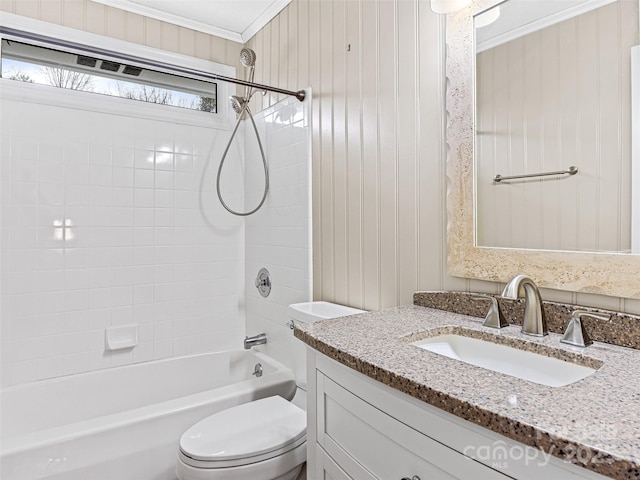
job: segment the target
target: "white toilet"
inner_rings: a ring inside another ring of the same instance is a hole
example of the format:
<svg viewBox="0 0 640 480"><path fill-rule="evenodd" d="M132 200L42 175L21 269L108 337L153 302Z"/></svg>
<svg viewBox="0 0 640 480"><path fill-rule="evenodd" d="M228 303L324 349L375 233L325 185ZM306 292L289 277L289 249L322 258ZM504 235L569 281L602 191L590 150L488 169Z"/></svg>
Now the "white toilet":
<svg viewBox="0 0 640 480"><path fill-rule="evenodd" d="M306 411L279 396L273 396L236 406L212 415L195 424L182 435L176 468L176 474L180 480L297 480L306 459ZM294 322L309 323L328 318L365 313L361 310L325 302L306 302L288 306L288 314ZM294 371L298 388L295 401L299 406L306 407L306 354L304 344L292 337Z"/></svg>

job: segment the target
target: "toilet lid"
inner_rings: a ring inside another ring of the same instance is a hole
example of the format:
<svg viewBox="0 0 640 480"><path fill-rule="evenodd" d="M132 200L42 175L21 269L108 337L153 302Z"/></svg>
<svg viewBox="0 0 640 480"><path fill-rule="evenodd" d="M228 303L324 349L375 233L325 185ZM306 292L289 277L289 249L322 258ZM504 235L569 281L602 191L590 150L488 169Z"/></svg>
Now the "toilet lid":
<svg viewBox="0 0 640 480"><path fill-rule="evenodd" d="M262 456L269 452L276 454L289 445L294 443L306 435L306 412L279 396L272 396L233 407L210 416L195 424L184 433L180 440L180 448L183 454L195 460L213 462L245 459L249 457Z"/></svg>

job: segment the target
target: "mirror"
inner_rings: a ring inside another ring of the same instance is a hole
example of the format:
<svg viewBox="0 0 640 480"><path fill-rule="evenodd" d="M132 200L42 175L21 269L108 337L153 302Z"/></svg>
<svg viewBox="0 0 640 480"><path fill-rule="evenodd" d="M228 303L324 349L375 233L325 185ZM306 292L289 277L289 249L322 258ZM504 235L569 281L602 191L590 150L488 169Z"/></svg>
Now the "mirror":
<svg viewBox="0 0 640 480"><path fill-rule="evenodd" d="M638 2L630 0L572 0L552 1L508 0L474 17L475 47L475 98L476 112L475 145L476 239L479 246L578 251L631 252L631 50L638 42Z"/></svg>
<svg viewBox="0 0 640 480"><path fill-rule="evenodd" d="M563 115L579 119L581 129L595 117L590 111L578 115L578 108L585 108L582 97L552 97L529 104L522 86L513 96L530 111L535 107L542 111L535 115L552 134L549 141L541 146L492 121L499 116L493 111L487 120L482 113L488 101L486 96L476 98L476 79L480 88L489 81L493 71L497 85L507 89L506 82L513 74L495 74L496 66L476 68L476 44L474 40L474 19L488 23L484 30L495 30L493 35L478 35L481 53L501 47L487 43L487 38L493 38L505 9L512 3L539 4L599 4L598 9L613 3L615 8L632 8L635 16L622 17L621 21L633 24L631 46L638 43L638 0L603 1L567 0L548 2L476 0L468 8L447 16L447 108L449 120L447 131L448 152L447 175L450 181L447 204L449 218L448 231L448 262L450 273L456 276L505 282L517 273L528 273L543 287L640 299L640 255L613 253L631 250L631 203L637 202L631 189L632 175L630 146L632 131L624 116L631 117L630 108L619 99L617 114L608 110L611 102L599 100L597 108L606 112L606 120L595 124L599 134L615 125L619 153L612 162L610 154L598 157L604 147L595 134L587 136L590 143L578 143L575 130L568 141L560 134L569 129ZM569 145L580 154L574 163L583 162L585 157L594 158L600 162L580 163L576 174L493 182L493 177L567 170L573 163L567 163ZM561 47L554 48L545 43L541 51L534 55L540 65L551 56L557 73ZM513 57L522 71L524 61L536 63L508 40L500 44L515 51ZM603 79L588 69L578 76L584 84L593 83L602 88ZM605 198L615 198L616 212L603 207L600 212L586 208L591 204L606 203ZM546 81L527 73L530 89L544 90ZM524 119L537 141L543 136L540 124L534 126L530 119ZM488 13L497 4L501 9L498 19L491 23ZM608 236L606 241L593 241L604 236L593 227L602 222ZM613 164L615 181L600 174ZM511 147L504 154L497 154L496 145L501 142ZM562 217L558 211L566 204L573 219ZM539 20L528 16L523 23L528 29ZM486 200L486 190L498 192L493 200ZM567 114L555 109L559 102L569 109ZM495 163L498 157L506 157L499 170ZM532 31L527 34L540 40L542 33ZM577 219L580 212L587 212L587 221ZM551 27L557 39L559 21ZM574 23L584 21L580 18L564 20ZM639 47L635 47L633 55L640 58ZM613 69L609 68L602 75L611 76ZM608 222L615 218L617 223L614 229ZM593 43L593 36L579 44ZM586 67L593 67L593 62L584 61ZM567 85L567 92L576 89ZM473 121L477 112L478 124Z"/></svg>

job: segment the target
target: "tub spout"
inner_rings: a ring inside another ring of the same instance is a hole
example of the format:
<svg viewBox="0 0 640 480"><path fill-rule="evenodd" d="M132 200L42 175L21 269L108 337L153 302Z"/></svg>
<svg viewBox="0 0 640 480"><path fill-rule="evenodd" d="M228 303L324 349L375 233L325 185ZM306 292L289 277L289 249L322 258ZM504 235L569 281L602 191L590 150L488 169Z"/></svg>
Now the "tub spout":
<svg viewBox="0 0 640 480"><path fill-rule="evenodd" d="M254 346L259 345L266 344L267 342L267 338L265 333L262 333L257 335L249 337L250 336L246 336L244 340L244 349L249 349Z"/></svg>

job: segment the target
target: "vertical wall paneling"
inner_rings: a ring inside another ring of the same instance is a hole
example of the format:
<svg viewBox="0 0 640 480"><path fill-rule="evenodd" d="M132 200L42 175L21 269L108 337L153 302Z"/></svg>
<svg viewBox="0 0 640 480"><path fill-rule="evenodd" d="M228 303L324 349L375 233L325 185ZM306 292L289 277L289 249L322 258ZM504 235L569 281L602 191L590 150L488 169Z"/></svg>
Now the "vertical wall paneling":
<svg viewBox="0 0 640 480"><path fill-rule="evenodd" d="M280 16L273 21L271 31L269 51L269 55L274 61L269 63L270 69L269 84L278 85L280 78L280 68L281 64L280 49ZM267 95L269 99L268 105L274 105L278 100L278 95L270 92Z"/></svg>
<svg viewBox="0 0 640 480"><path fill-rule="evenodd" d="M417 179L417 140L416 135L418 115L418 84L417 67L419 62L416 38L418 25L417 4L399 1L397 5L398 21L398 38L397 49L398 53L397 88L398 101L397 116L397 214L397 303L406 304L412 301L412 292L418 289L418 262L416 256L418 249L417 238Z"/></svg>
<svg viewBox="0 0 640 480"><path fill-rule="evenodd" d="M330 281L321 283L323 297L335 298L335 273L334 264L336 230L334 206L335 205L333 177L335 158L334 132L342 125L342 119L334 117L334 97L331 93L335 85L334 80L335 65L333 59L335 38L334 37L334 28L340 28L333 25L333 14L335 2L320 2L319 11L319 20L320 42L319 48L320 66L319 90L320 100L320 137L321 153L319 158L320 162L320 181L319 190L320 196L321 216L323 227L320 232L322 245L322 276Z"/></svg>
<svg viewBox="0 0 640 480"><path fill-rule="evenodd" d="M347 168L346 195L346 217L347 239L346 264L347 272L346 304L351 305L355 304L362 305L364 300L362 287L363 275L362 243L363 239L362 231L363 227L362 217L363 201L363 151L362 126L363 122L362 111L362 91L363 79L361 66L363 59L363 44L361 38L361 2L346 2L346 39L347 49L345 66L346 72L346 107L345 111L347 136L346 141Z"/></svg>
<svg viewBox="0 0 640 480"><path fill-rule="evenodd" d="M85 12L84 29L90 32L104 35L106 34L107 14L109 7L93 2L87 1L85 4ZM37 0L41 3L45 3L41 0ZM159 43L155 43L155 45L159 45Z"/></svg>
<svg viewBox="0 0 640 480"><path fill-rule="evenodd" d="M289 7L289 40L298 46L284 62L295 62L298 83L288 88L312 87L315 94L312 103L313 238L314 298L344 303L369 310L410 302L412 291L446 289L500 292L501 284L449 277L446 266L446 182L444 172L445 141L444 18L433 14L423 1L348 1L346 7L339 1L295 0ZM537 129L537 135L550 135L553 141L544 147L528 149L525 142L516 138L526 127L524 120L491 118L487 126L509 133L494 138L488 145L491 150L507 149L507 172L534 162L547 169L558 153L575 147L575 133L578 127L575 116L546 113L543 130ZM493 75L504 95L493 95L518 105L521 119L525 113L526 92L522 77L524 66L524 45L520 42L492 60L503 65L513 61L521 80L510 86L508 76ZM553 71L575 62L576 52L568 49L560 36L556 55L537 57L543 68ZM555 232L545 228L538 233L544 238L577 238L571 220L563 221L554 216L554 208L546 208L541 218L562 228ZM579 300L590 305L620 303L618 299L547 290L544 297L567 302ZM564 102L569 106L579 104L575 86L561 74L558 94L546 98L545 103ZM570 184L554 197L545 186L537 192L563 203L575 211L579 206ZM279 20L275 20L248 43L257 47L268 39ZM494 202L522 211L525 201L506 202L508 186ZM509 224L509 232L527 237L520 224ZM271 69L272 58L260 56L267 65L258 64L258 71ZM298 29L291 31L291 15L297 9ZM343 10L345 21L338 17Z"/></svg>
<svg viewBox="0 0 640 480"><path fill-rule="evenodd" d="M598 182L598 203L596 225L597 244L612 250L630 249L629 237L621 238L623 233L621 223L629 224L629 205L623 208L621 204L620 176L623 162L614 161L622 157L629 163L629 156L622 156L622 139L630 143L631 135L620 132L624 129L621 119L629 107L629 92L623 90L629 86L629 69L621 67L623 62L629 64L629 47L625 47L624 57L612 54L620 49L624 28L619 28L622 12L618 9L602 9L598 17L598 30L605 32L616 32L611 35L598 34L598 104L599 157L597 174ZM603 228L614 228L618 238L598 238ZM626 71L627 77L626 82L620 78ZM618 88L608 88L608 85L616 85ZM622 215L628 216L623 220ZM627 100L627 105L622 104Z"/></svg>
<svg viewBox="0 0 640 480"><path fill-rule="evenodd" d="M598 53L598 46L599 36L596 32L597 20L594 15L583 15L577 21L577 32L576 39L578 66L577 87L579 98L578 102L579 108L578 128L580 147L580 152L578 158L582 171L579 179L586 188L578 190L578 207L577 218L586 219L577 223L577 249L592 249L597 248L598 229L596 213L598 209L598 199L600 195L600 191L598 179L602 174L599 163L602 146L599 139L598 104L600 95L599 76L600 59Z"/></svg>
<svg viewBox="0 0 640 480"><path fill-rule="evenodd" d="M578 125L576 112L578 111L578 99L574 75L559 74L558 105L560 127L558 132L560 145L559 150L559 158L570 159L578 147L575 142L578 137ZM564 207L563 211L567 213L572 211L573 215L557 215L558 238L562 245L577 245L577 234L578 230L576 213L578 206L578 182L563 182L563 187L560 191L559 200ZM567 22L562 32L557 29L558 44L557 49L559 57L558 64L571 71L577 71L577 54L574 43L563 39L568 38L575 38L577 26L577 21Z"/></svg>
<svg viewBox="0 0 640 480"><path fill-rule="evenodd" d="M557 108L558 102L556 86L559 80L559 68L556 45L557 41L557 35L543 36L540 41L541 51L546 53L541 58L541 69L540 80L544 106L541 113L542 125L540 135L548 140L541 143L541 149L542 171L552 171L555 167L555 160L558 156L559 139L558 134L559 125L558 121L559 115ZM542 227L540 242L544 245L553 245L558 243L557 234L558 230L557 219L558 215L553 206L558 205L559 190L550 182L544 182L539 185L544 206L540 214ZM552 225L551 229L546 227Z"/></svg>
<svg viewBox="0 0 640 480"><path fill-rule="evenodd" d="M439 288L444 277L443 248L444 215L443 116L443 21L419 1L333 1L299 0L294 2L247 44L256 49L278 36L280 44L291 44L277 55L262 54L265 63L258 62L256 75L274 71L273 62L288 65L280 74L280 83L294 77L297 83L287 87L294 89L310 85L313 90L312 119L314 251L314 298L374 309L410 302L412 293L419 288ZM292 28L292 16L297 17L296 28Z"/></svg>
<svg viewBox="0 0 640 480"><path fill-rule="evenodd" d="M378 122L380 157L379 204L380 202L379 223L386 227L379 229L380 243L380 302L382 306L391 306L397 304L397 219L397 198L398 180L397 176L398 148L397 138L398 132L397 119L398 95L397 88L399 63L397 46L398 42L397 3L384 1L379 3L379 59L385 67L378 68Z"/></svg>
<svg viewBox="0 0 640 480"><path fill-rule="evenodd" d="M32 1L21 1L17 0L10 6L13 8L10 12L27 17L38 18L40 13L40 2ZM3 7L5 6L3 3Z"/></svg>
<svg viewBox="0 0 640 480"><path fill-rule="evenodd" d="M107 8L105 12L106 14L106 22L105 31L106 35L116 38L124 38L126 35L125 24L126 12L118 9L112 8ZM177 43L170 46L174 48ZM187 30L186 28L181 30Z"/></svg>
<svg viewBox="0 0 640 480"><path fill-rule="evenodd" d="M62 5L62 0L49 0L48 2L44 2L40 4L40 16L42 20L50 23L61 24L62 22L62 14L63 10Z"/></svg>
<svg viewBox="0 0 640 480"><path fill-rule="evenodd" d="M322 64L320 54L320 50L322 39L320 27L320 2L319 1L300 2L307 4L308 44L309 71L308 76L309 84L315 91L312 100L312 160L312 213L314 221L313 238L314 298L322 298L323 284L317 279L325 277L323 242L323 229L318 227L323 223L324 212L321 204L322 176L322 130L323 126L321 113L322 103L322 97L326 95L323 91L320 79ZM265 59L268 63L271 59Z"/></svg>
<svg viewBox="0 0 640 480"><path fill-rule="evenodd" d="M295 3L288 12L287 38L284 55L287 59L286 80L287 89L296 90L306 86L299 83L297 79L297 69L300 45L296 41L298 34L298 30L299 26L298 21L298 3Z"/></svg>
<svg viewBox="0 0 640 480"><path fill-rule="evenodd" d="M288 19L290 11L285 9L279 16L278 22L279 28L279 38L276 46L279 50L278 56L279 54L278 74L277 85L280 85L284 88L288 88L288 75L289 51L294 52L290 47L288 43L289 37L288 33L289 29L289 24Z"/></svg>
<svg viewBox="0 0 640 480"><path fill-rule="evenodd" d="M71 28L82 29L84 20L85 4L82 2L63 2L63 19L62 23L63 25ZM140 31L133 28L132 29L130 24L125 21L125 32L138 32ZM136 16L140 21L143 17ZM125 38L126 40L133 41L128 38ZM141 41L136 43L142 43Z"/></svg>
<svg viewBox="0 0 640 480"><path fill-rule="evenodd" d="M333 37L332 53L333 67L333 83L332 88L333 94L333 150L332 181L333 215L335 228L333 238L334 243L333 247L334 295L335 301L343 304L348 303L348 286L349 282L348 251L347 198L348 166L347 148L348 128L347 112L346 108L348 96L347 89L347 43L346 26L347 1L337 0L333 5L332 19Z"/></svg>
<svg viewBox="0 0 640 480"><path fill-rule="evenodd" d="M291 8L294 4L298 12L296 26L298 27L292 33L293 37L289 40L298 46L298 56L293 66L296 71L296 80L295 89L304 87L311 86L310 75L310 66L311 62L310 53L310 46L309 3L305 1L292 2ZM315 100L312 104L315 105Z"/></svg>
<svg viewBox="0 0 640 480"><path fill-rule="evenodd" d="M368 310L375 310L380 308L380 251L379 240L380 234L379 215L380 153L378 116L379 118L379 77L378 73L380 60L378 28L379 22L379 2L361 2L362 16L362 66L363 84L362 88L363 144L364 161L363 166L363 209L362 213L363 231L363 239L361 247L363 258L363 286L364 296L361 308ZM324 282L325 278L318 279Z"/></svg>
<svg viewBox="0 0 640 480"><path fill-rule="evenodd" d="M0 3L0 11L11 13L73 28L145 45L151 47L189 55L195 55L199 58L233 66L239 67L239 53L242 45L221 38L195 32L189 29L177 26L86 0L20 0L11 2L4 1ZM208 56L199 56L192 47L194 35L206 37L211 44Z"/></svg>

